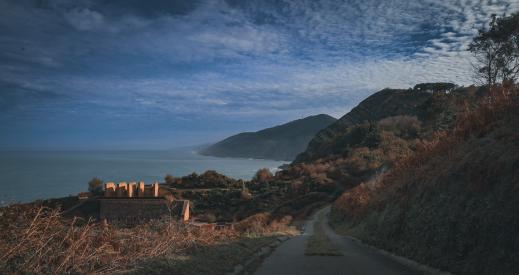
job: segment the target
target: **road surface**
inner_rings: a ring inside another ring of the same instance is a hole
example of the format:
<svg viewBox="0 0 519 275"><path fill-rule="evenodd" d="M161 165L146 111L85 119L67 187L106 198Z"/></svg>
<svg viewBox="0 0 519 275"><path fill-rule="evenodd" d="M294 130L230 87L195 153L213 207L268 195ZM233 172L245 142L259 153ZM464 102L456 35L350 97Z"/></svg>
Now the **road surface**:
<svg viewBox="0 0 519 275"><path fill-rule="evenodd" d="M289 240L281 244L262 264L255 273L257 275L273 275L277 274L288 275L292 274L297 275L317 274L321 275L330 274L365 275L376 274L392 275L390 274L424 274L423 271L416 270L397 262L391 258L380 253L374 249L365 246L344 236L337 235L328 225L328 215L330 208L329 206L320 210L316 213L306 222L304 233ZM325 233L333 244L342 252L343 256L308 256L304 255L307 238L312 235L314 222L320 222Z"/></svg>

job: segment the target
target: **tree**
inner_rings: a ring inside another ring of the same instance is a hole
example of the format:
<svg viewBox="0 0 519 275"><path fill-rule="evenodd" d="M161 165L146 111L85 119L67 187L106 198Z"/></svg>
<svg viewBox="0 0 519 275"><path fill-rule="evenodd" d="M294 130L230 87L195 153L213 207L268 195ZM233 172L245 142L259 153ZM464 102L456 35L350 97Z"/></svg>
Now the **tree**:
<svg viewBox="0 0 519 275"><path fill-rule="evenodd" d="M175 182L175 177L173 175L169 174L167 174L164 179L165 179L166 184L171 185L173 185Z"/></svg>
<svg viewBox="0 0 519 275"><path fill-rule="evenodd" d="M89 192L96 194L99 194L103 192L103 181L100 179L95 177L91 179L88 184L89 186L88 188Z"/></svg>
<svg viewBox="0 0 519 275"><path fill-rule="evenodd" d="M363 145L368 147L369 148L373 148L377 147L380 143L381 141L380 132L376 124L376 122L370 120L369 125L368 131L366 134L362 143Z"/></svg>
<svg viewBox="0 0 519 275"><path fill-rule="evenodd" d="M488 30L480 30L478 36L475 37L469 47L469 49L474 55L477 61L476 70L477 77L481 79L490 87L502 82L515 82L519 75L519 12L509 16L500 18L493 14Z"/></svg>

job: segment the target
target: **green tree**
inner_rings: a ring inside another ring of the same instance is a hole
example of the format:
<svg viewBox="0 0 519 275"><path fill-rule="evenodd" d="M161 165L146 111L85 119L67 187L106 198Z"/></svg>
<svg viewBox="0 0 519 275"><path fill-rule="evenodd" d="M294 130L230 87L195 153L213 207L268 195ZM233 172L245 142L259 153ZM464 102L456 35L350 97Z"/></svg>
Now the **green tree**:
<svg viewBox="0 0 519 275"><path fill-rule="evenodd" d="M88 188L89 192L96 194L99 194L103 192L103 181L100 179L96 177L95 177L91 179L88 184L89 187Z"/></svg>
<svg viewBox="0 0 519 275"><path fill-rule="evenodd" d="M369 127L362 143L363 145L368 147L369 148L373 148L377 147L380 143L381 139L380 134L380 132L374 121L370 121L369 123Z"/></svg>
<svg viewBox="0 0 519 275"><path fill-rule="evenodd" d="M477 61L476 70L477 77L483 80L487 85L492 86L498 83L511 81L515 82L519 75L519 12L507 17L498 17L494 14L487 30L480 30L479 33L473 40L468 49L474 54Z"/></svg>

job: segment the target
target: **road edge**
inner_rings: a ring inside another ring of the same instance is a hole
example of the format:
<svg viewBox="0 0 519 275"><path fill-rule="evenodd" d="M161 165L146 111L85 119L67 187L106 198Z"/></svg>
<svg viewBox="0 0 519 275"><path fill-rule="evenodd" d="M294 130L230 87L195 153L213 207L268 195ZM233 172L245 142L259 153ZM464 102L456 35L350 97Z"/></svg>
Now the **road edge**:
<svg viewBox="0 0 519 275"><path fill-rule="evenodd" d="M388 257L401 264L420 271L430 274L453 275L452 273L445 271L440 270L415 261L405 257L394 254L385 250L368 244L359 239L349 235L345 235L337 234L349 239L358 243L358 244L371 249L387 257ZM333 231L333 227L329 227L332 229Z"/></svg>
<svg viewBox="0 0 519 275"><path fill-rule="evenodd" d="M291 238L287 235L283 235L277 237L274 241L260 248L246 261L242 264L238 264L234 266L233 271L227 273L225 274L230 275L249 274L248 270L256 263L267 257L280 245L284 242Z"/></svg>

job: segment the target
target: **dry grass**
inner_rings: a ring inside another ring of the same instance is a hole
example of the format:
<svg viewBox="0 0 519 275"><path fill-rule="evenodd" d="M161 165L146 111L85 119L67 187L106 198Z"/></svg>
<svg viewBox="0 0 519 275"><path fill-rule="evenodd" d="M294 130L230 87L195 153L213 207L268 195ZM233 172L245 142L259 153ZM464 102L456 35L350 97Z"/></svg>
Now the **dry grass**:
<svg viewBox="0 0 519 275"><path fill-rule="evenodd" d="M130 228L120 228L90 220L86 221L78 218L66 219L57 209L32 205L13 205L0 209L0 273L45 274L79 273L102 274L118 272L135 272L140 273L163 268L179 271L190 269L186 265L203 262L199 257L212 258L222 272L252 254L255 248L269 241L277 235L295 233L296 229L290 226L291 217L273 219L266 213L253 216L236 225L236 229L227 228L220 230L214 230L194 227L166 218ZM216 254L225 254L227 258L234 258L233 263L224 263ZM196 274L196 270L206 269L192 269L189 274ZM157 265L161 262L167 262L167 265Z"/></svg>
<svg viewBox="0 0 519 275"><path fill-rule="evenodd" d="M495 127L495 123L519 109L519 87L498 87L491 91L489 96L485 97L475 108L471 108L467 102L465 110L459 117L453 130L448 132L442 131L434 133L431 139L417 141L415 152L411 154L401 154L399 159L394 165L392 169L384 174L382 179L375 182L367 182L345 192L334 204L332 211L335 218L349 220L353 222L357 219L362 217L372 208L383 208L388 198L401 197L404 196L395 196L395 193L403 193L410 187L399 184L403 182L416 182L412 180L425 175L419 173L428 173L421 168L432 159L439 158L445 156L451 156L457 145L473 137L483 136Z"/></svg>
<svg viewBox="0 0 519 275"><path fill-rule="evenodd" d="M518 161L518 136L516 130L519 123L519 92L517 88L498 88L475 107L467 107L464 113L460 114L454 129L448 132L438 132L431 140L419 142L416 154L402 159L378 181L368 182L345 192L334 204L332 210L335 228L339 228L341 232L353 235L373 245L458 274L512 274L519 266L516 254L519 244L516 240L518 207L517 192L519 184Z"/></svg>
<svg viewBox="0 0 519 275"><path fill-rule="evenodd" d="M205 245L193 247L184 253L173 255L167 255L163 257L158 257L150 259L140 264L138 268L128 274L182 274L187 275L226 274L233 270L234 266L241 264L252 258L255 253L262 248L273 243L278 238L275 236L263 235L261 236L243 236L238 239L219 243L215 245Z"/></svg>
<svg viewBox="0 0 519 275"><path fill-rule="evenodd" d="M292 216L288 215L276 219L272 217L271 213L263 212L251 216L235 224L234 227L237 232L243 233L249 235L269 235L279 233L291 235L295 235L299 233L299 232L295 227L291 225L293 219Z"/></svg>
<svg viewBox="0 0 519 275"><path fill-rule="evenodd" d="M382 183L384 185L390 185L397 180L401 181L403 177L407 176L409 170L416 170L424 165L428 160L445 155L450 156L457 145L473 137L483 136L495 127L497 122L516 111L519 106L519 87L499 87L495 88L491 91L489 96L485 97L476 108L471 108L467 102L465 105L465 110L459 117L453 130L448 132L444 131L435 133L430 140L422 141L417 144L416 153L400 160L392 171L387 175Z"/></svg>
<svg viewBox="0 0 519 275"><path fill-rule="evenodd" d="M180 253L191 247L199 245L207 245L239 237L235 232L228 230L204 232L200 229L192 228L173 221L154 222L129 229L114 228L111 226L78 219L68 220L64 219L58 210L42 207L11 206L0 210L2 219L0 225L0 272L5 273L40 273L45 274L78 273L111 273L132 268L142 261L170 253Z"/></svg>

